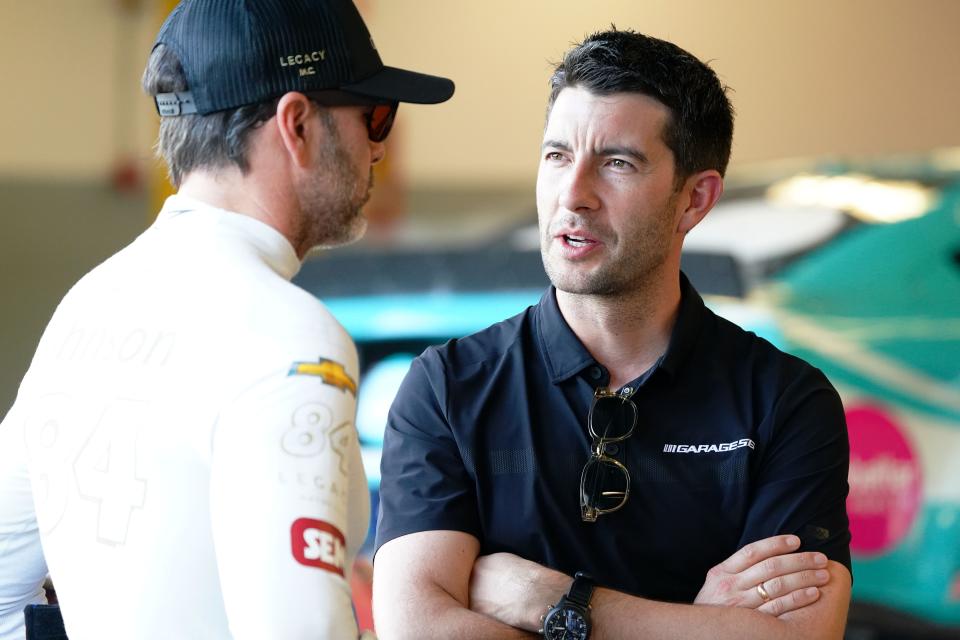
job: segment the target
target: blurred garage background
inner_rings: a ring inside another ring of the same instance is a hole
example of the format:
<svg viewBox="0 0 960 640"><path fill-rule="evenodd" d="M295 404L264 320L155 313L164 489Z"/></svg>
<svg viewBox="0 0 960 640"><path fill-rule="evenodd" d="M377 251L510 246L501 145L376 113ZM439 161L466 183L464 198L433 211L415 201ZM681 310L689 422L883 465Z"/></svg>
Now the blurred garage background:
<svg viewBox="0 0 960 640"><path fill-rule="evenodd" d="M857 605L848 638L960 637L960 158L959 3L954 0L810 0L804 3L761 0L487 0L358 0L381 54L390 63L453 77L458 93L441 108L402 107L368 212L371 231L360 245L327 253L307 262L298 282L324 299L358 339L366 375L358 417L374 493L379 433L387 401L408 360L426 345L470 332L535 302L545 283L530 232L535 216L533 191L551 62L582 36L615 23L673 41L709 62L731 90L738 117L726 201L691 238L684 266L715 309L823 368L845 396L853 450L851 474ZM0 77L3 83L0 134L0 416L9 408L41 332L59 299L82 274L131 240L150 223L169 187L151 152L158 117L139 89L139 77L155 33L173 0L0 0Z"/></svg>

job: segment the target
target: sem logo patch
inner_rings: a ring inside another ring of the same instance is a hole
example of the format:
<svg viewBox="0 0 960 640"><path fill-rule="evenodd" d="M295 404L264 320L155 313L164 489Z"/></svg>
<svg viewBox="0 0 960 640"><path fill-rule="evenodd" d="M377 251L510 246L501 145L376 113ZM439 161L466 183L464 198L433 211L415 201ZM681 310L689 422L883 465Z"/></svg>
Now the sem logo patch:
<svg viewBox="0 0 960 640"><path fill-rule="evenodd" d="M357 389L357 384L346 372L344 366L336 361L321 358L316 362L294 362L287 375L308 375L320 377L324 383L351 393L356 397Z"/></svg>
<svg viewBox="0 0 960 640"><path fill-rule="evenodd" d="M710 444L664 444L663 453L704 453L727 452L746 447L751 449L755 449L755 443L750 439L742 439L728 443Z"/></svg>
<svg viewBox="0 0 960 640"><path fill-rule="evenodd" d="M335 526L323 521L305 518L300 518L293 522L291 529L291 548L294 559L300 564L321 569L342 576L344 575L345 553L345 537Z"/></svg>

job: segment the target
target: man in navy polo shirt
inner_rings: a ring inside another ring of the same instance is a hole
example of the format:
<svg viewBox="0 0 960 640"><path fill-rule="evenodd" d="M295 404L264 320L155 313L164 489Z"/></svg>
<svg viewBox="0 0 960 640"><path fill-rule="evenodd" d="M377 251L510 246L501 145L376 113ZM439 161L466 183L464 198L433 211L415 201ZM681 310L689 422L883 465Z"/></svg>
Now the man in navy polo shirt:
<svg viewBox="0 0 960 640"><path fill-rule="evenodd" d="M840 398L821 372L711 313L679 269L682 240L720 198L732 140L733 113L723 88L710 68L673 44L631 32L597 33L569 52L555 72L536 186L543 259L552 284L537 306L477 334L427 351L415 361L391 410L384 445L374 593L375 613L381 638L522 638L538 632L549 638L841 638L852 584L846 511L848 443Z"/></svg>

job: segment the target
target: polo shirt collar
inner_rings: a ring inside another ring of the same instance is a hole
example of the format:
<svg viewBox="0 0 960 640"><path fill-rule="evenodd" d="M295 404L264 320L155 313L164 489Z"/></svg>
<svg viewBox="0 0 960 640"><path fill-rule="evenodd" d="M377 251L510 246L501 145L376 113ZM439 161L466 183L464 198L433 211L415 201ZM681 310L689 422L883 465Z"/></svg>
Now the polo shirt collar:
<svg viewBox="0 0 960 640"><path fill-rule="evenodd" d="M541 299L537 307L537 318L536 327L542 352L546 363L551 382L555 384L574 376L589 366L596 364L595 360L566 322L559 309L556 296L556 289L551 285Z"/></svg>
<svg viewBox="0 0 960 640"><path fill-rule="evenodd" d="M679 310L667 350L660 364L661 369L672 376L676 375L687 356L695 345L708 312L702 298L689 281L684 273L680 272L681 301Z"/></svg>
<svg viewBox="0 0 960 640"><path fill-rule="evenodd" d="M558 307L555 287L551 286L542 297L538 305L535 325L541 350L552 383L556 384L578 374L588 367L598 364L564 319ZM681 298L680 307L666 354L658 362L657 368L674 377L695 343L707 311L702 299L681 271L680 276Z"/></svg>

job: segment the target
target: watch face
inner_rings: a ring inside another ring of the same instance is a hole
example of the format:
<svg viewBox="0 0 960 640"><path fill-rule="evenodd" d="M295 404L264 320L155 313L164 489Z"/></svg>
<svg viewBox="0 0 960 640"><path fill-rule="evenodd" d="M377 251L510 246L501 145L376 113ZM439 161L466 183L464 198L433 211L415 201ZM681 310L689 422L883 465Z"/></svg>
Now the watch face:
<svg viewBox="0 0 960 640"><path fill-rule="evenodd" d="M587 640L589 628L587 621L581 612L571 608L556 609L545 619L544 630L544 637L549 640Z"/></svg>

